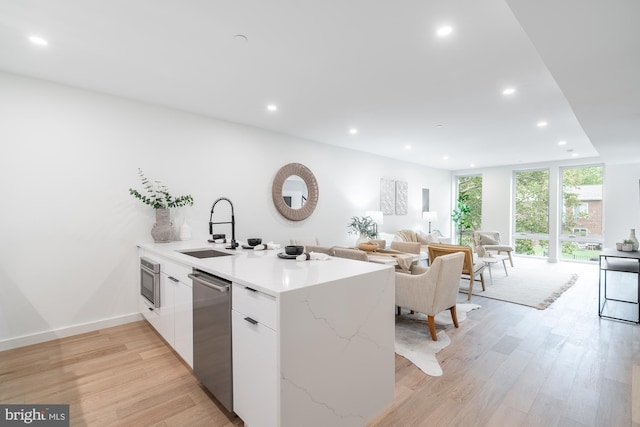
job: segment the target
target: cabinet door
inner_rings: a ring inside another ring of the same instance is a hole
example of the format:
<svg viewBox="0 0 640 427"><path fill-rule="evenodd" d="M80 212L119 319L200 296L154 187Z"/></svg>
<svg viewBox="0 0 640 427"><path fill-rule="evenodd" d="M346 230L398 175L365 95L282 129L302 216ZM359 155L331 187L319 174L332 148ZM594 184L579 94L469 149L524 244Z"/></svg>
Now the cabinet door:
<svg viewBox="0 0 640 427"><path fill-rule="evenodd" d="M253 324L246 320L246 315L233 310L232 315L233 369L233 384L234 410L247 425L264 426L278 426L278 414L279 394L278 390L277 339L275 331L260 323Z"/></svg>
<svg viewBox="0 0 640 427"><path fill-rule="evenodd" d="M163 338L174 348L174 322L175 290L177 283L164 273L160 273L160 307L154 310L158 317L156 322L157 326L154 325Z"/></svg>
<svg viewBox="0 0 640 427"><path fill-rule="evenodd" d="M192 287L180 281L175 288L175 308L174 312L175 316L175 350L189 366L193 368L193 332Z"/></svg>
<svg viewBox="0 0 640 427"><path fill-rule="evenodd" d="M154 307L152 307L150 303L146 300L146 298L140 295L138 296L139 304L139 310L146 320L151 324L154 329L159 330L159 314Z"/></svg>

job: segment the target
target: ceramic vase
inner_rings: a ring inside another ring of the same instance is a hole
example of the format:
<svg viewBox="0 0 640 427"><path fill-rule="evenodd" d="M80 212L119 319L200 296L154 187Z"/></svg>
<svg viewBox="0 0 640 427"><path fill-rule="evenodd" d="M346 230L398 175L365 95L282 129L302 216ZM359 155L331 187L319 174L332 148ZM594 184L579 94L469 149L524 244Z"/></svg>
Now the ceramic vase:
<svg viewBox="0 0 640 427"><path fill-rule="evenodd" d="M180 240L184 241L189 240L190 240L192 236L191 233L191 229L189 225L188 225L185 221L180 228L179 234Z"/></svg>
<svg viewBox="0 0 640 427"><path fill-rule="evenodd" d="M156 243L163 243L171 241L172 228L172 224L170 220L170 209L155 209L156 218L156 222L152 228L151 233L153 238Z"/></svg>
<svg viewBox="0 0 640 427"><path fill-rule="evenodd" d="M635 234L635 229L631 229L630 231L630 235L628 239L629 241L630 239L633 243L633 249L631 250L637 251L639 248L639 242Z"/></svg>

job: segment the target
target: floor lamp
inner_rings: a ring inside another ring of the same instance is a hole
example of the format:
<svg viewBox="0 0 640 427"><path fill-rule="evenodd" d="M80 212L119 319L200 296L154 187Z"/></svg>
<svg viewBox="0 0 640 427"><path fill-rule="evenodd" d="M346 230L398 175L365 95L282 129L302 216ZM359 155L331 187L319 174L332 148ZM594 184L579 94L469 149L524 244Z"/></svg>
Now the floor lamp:
<svg viewBox="0 0 640 427"><path fill-rule="evenodd" d="M436 222L438 220L437 213L438 212L432 211L426 211L422 213L422 218L423 220L428 222L428 232L431 233L431 224L432 222Z"/></svg>

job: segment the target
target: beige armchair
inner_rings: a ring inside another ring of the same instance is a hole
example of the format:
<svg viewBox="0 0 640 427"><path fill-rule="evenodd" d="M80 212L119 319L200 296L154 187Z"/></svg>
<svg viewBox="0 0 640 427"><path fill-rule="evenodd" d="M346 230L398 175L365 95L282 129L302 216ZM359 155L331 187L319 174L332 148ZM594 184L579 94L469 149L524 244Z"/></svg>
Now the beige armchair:
<svg viewBox="0 0 640 427"><path fill-rule="evenodd" d="M290 240L290 244L293 245L307 246L308 245L319 245L319 243L317 237L301 237L303 238L291 239Z"/></svg>
<svg viewBox="0 0 640 427"><path fill-rule="evenodd" d="M421 250L421 244L417 242L393 241L391 241L390 249L396 250L400 252L408 253L413 254L420 254Z"/></svg>
<svg viewBox="0 0 640 427"><path fill-rule="evenodd" d="M464 261L462 269L462 273L463 278L468 279L470 283L468 293L468 300L472 299L471 298L474 282L478 276L480 279L483 291L485 290L485 284L483 274L486 265L483 261L474 262L473 253L471 247L462 245L438 244L432 244L428 246L429 259L432 264L438 257L453 253L462 252L464 255Z"/></svg>
<svg viewBox="0 0 640 427"><path fill-rule="evenodd" d="M420 255L422 247L420 243L416 242L392 241L390 247L390 249L404 253L416 255ZM404 270L400 265L396 266L396 270L406 273L410 273L410 271ZM412 266L419 265L419 258L411 263Z"/></svg>
<svg viewBox="0 0 640 427"><path fill-rule="evenodd" d="M495 231L474 231L472 235L474 248L479 257L485 257L487 251L494 251L499 254L504 253L508 255L511 267L514 267L512 255L514 248L509 245L501 244L500 233Z"/></svg>
<svg viewBox="0 0 640 427"><path fill-rule="evenodd" d="M368 257L366 252L356 249L346 248L334 247L334 256L343 258L347 258L362 261L368 261Z"/></svg>
<svg viewBox="0 0 640 427"><path fill-rule="evenodd" d="M459 283L465 256L462 252L438 256L430 267L412 266L412 275L396 273L395 279L396 297L395 303L398 308L398 314L400 314L400 308L410 309L427 315L427 321L432 340L437 342L437 337L435 329L435 315L444 310L449 310L455 327L458 327L456 304Z"/></svg>

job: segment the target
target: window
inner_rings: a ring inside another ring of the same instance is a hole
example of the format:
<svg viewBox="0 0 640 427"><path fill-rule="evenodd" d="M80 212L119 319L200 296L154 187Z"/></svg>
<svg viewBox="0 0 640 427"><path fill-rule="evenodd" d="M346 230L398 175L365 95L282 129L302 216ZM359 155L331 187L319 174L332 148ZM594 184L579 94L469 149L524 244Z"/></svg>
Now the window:
<svg viewBox="0 0 640 427"><path fill-rule="evenodd" d="M602 231L603 197L603 167L599 165L567 168L562 169L562 200L561 207L562 229L559 237L562 249L561 260L597 261L603 241Z"/></svg>
<svg viewBox="0 0 640 427"><path fill-rule="evenodd" d="M573 208L573 215L578 218L581 217L586 217L588 214L589 210L588 205L589 207L588 203L584 202L586 203L581 203Z"/></svg>
<svg viewBox="0 0 640 427"><path fill-rule="evenodd" d="M585 228L573 228L573 230L572 235L577 236L587 236L588 234L588 230Z"/></svg>
<svg viewBox="0 0 640 427"><path fill-rule="evenodd" d="M548 256L549 224L549 170L521 171L515 171L515 206L514 225L516 237L516 254L542 256Z"/></svg>
<svg viewBox="0 0 640 427"><path fill-rule="evenodd" d="M457 202L452 217L456 230L456 234L459 244L471 245L471 231L480 229L482 222L482 175L475 175L473 176L460 176L457 180Z"/></svg>

